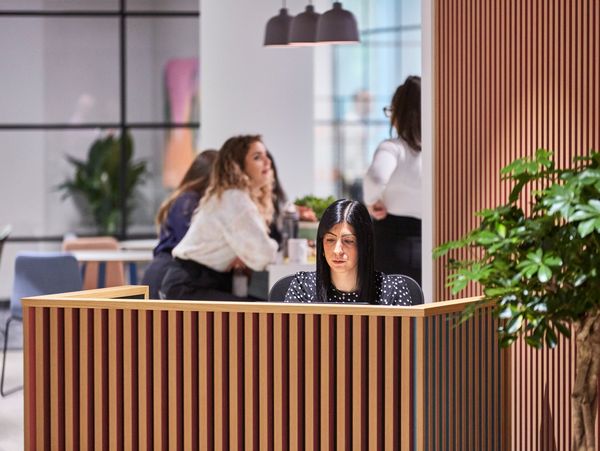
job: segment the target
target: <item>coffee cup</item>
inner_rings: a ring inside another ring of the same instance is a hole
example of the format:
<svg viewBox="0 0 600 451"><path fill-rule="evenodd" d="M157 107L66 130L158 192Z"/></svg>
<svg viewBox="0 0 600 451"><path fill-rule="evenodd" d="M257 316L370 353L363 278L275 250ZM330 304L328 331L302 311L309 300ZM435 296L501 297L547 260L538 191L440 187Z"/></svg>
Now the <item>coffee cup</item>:
<svg viewBox="0 0 600 451"><path fill-rule="evenodd" d="M290 263L307 263L308 245L308 240L303 238L290 238L287 243L288 247L288 257Z"/></svg>

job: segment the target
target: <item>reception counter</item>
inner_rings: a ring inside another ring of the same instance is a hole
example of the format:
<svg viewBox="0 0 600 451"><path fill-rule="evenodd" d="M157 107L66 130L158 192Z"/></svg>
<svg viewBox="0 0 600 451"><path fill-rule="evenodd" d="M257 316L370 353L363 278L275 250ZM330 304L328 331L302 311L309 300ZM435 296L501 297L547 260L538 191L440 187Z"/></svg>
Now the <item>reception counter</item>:
<svg viewBox="0 0 600 451"><path fill-rule="evenodd" d="M476 298L405 307L147 300L147 287L128 286L24 299L25 427L26 449L253 449L386 449L417 450L498 449L542 449L520 447L513 437L538 431L522 431L514 410L517 380L526 374L517 372L510 353L497 348L496 322L488 306L480 306L472 319L457 325L458 313ZM552 391L570 390L570 385L563 380ZM554 441L560 431L553 429Z"/></svg>

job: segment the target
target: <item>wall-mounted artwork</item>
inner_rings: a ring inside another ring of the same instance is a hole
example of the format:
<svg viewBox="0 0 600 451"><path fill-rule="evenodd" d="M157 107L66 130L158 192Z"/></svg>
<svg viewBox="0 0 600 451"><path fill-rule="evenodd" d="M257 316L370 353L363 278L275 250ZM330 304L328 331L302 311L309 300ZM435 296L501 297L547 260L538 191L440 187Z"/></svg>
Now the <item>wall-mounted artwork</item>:
<svg viewBox="0 0 600 451"><path fill-rule="evenodd" d="M199 62L197 58L187 58L185 59L173 59L167 62L164 74L164 79L166 95L166 121L174 123L185 123L199 121L198 105L199 81ZM176 188L195 156L195 130L190 128L174 128L169 131L165 148L163 168L163 185L167 188Z"/></svg>

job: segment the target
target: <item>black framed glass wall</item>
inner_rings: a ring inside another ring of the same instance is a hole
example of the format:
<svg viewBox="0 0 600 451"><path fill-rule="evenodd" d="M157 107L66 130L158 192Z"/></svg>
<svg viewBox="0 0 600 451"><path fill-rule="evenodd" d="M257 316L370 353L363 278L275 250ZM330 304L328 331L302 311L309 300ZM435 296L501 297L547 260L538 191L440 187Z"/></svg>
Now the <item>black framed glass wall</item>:
<svg viewBox="0 0 600 451"><path fill-rule="evenodd" d="M381 109L389 104L392 94L408 75L421 75L421 0L344 0L344 7L355 14L360 28L361 44L345 46L316 47L315 82L315 174L317 195L332 195L362 200L362 178L368 167L378 143L390 136L390 124Z"/></svg>
<svg viewBox="0 0 600 451"><path fill-rule="evenodd" d="M199 129L197 97L187 96L183 108L180 99L173 99L167 68L182 60L189 67L195 63L197 69L185 72L188 91L198 92L199 18L198 0L90 0L82 3L65 0L8 0L3 2L0 11L0 45L3 57L3 69L0 76L0 224L12 224L12 238L48 241L60 240L65 233L93 234L98 232L87 213L78 207L78 200L72 197L63 198L56 187L74 174L74 167L67 162L67 156L85 160L91 145L97 138L112 134L117 138L125 134L132 138L135 161L145 161L148 173L138 188L132 205L126 205L124 196L119 196L119 224L114 234L121 238L154 235L153 216L167 191L163 184L163 162L166 144L175 130L183 130L195 140ZM119 162L119 189L122 194L127 184L124 153L121 147Z"/></svg>

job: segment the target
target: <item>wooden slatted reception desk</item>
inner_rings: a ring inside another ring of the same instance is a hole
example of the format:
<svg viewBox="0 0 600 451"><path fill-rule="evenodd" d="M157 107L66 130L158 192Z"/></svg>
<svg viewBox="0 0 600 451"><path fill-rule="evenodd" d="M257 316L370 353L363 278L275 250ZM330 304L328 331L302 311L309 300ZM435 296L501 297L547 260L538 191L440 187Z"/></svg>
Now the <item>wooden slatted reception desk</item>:
<svg viewBox="0 0 600 451"><path fill-rule="evenodd" d="M473 318L457 326L458 312L476 299L442 302L412 307L395 307L147 300L147 287L128 286L24 299L25 419L25 449L233 449L276 450L289 449L450 450L465 449L496 450L512 448L510 436L523 432L511 408L520 372L511 364L509 352L498 350L495 322L488 307L482 306ZM558 379L552 391L571 390L565 380ZM531 378L527 390L537 381Z"/></svg>

